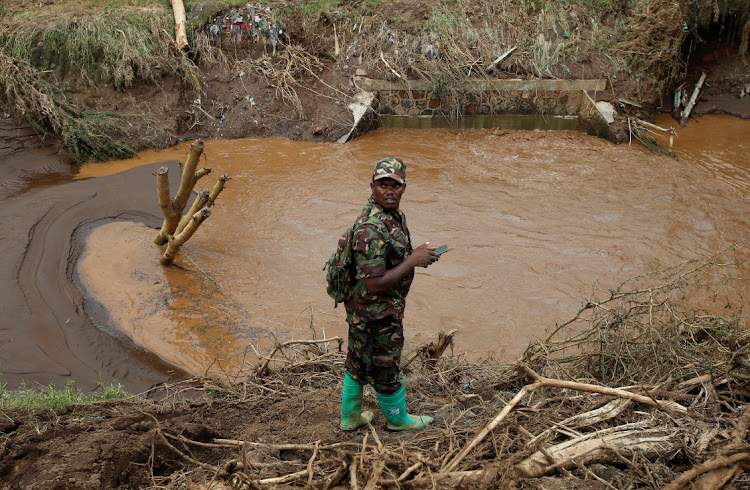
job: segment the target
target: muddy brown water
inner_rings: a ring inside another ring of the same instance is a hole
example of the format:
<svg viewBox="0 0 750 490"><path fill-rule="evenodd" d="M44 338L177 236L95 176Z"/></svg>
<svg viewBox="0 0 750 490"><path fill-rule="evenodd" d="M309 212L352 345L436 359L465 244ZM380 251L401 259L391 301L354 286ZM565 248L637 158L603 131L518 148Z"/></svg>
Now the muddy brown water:
<svg viewBox="0 0 750 490"><path fill-rule="evenodd" d="M250 365L276 341L346 336L343 307L335 308L325 292L323 266L343 229L351 224L368 197L372 163L385 155L398 155L408 162L408 186L402 203L415 243L448 244L449 250L434 267L419 270L407 304L405 323L408 349L435 337L439 331L458 329L454 351L475 359L513 359L534 339L573 315L584 299L636 275L693 258L707 257L747 238L750 227L750 147L750 121L704 115L679 132L676 147L680 160L654 156L638 146L616 145L575 132L491 130L378 130L345 145L298 142L281 139L207 140L203 164L214 171L196 187L208 187L224 172L233 177L210 218L180 252L174 267L162 268L152 241L161 220L156 200L154 171L166 161L175 192L179 161L185 158L189 142L161 152L144 152L135 160L83 166L74 182L29 189L2 200L3 290L0 368L10 388L25 382L58 383L70 378L92 388L100 377L115 378L136 392L165 379L206 372L230 374Z"/></svg>

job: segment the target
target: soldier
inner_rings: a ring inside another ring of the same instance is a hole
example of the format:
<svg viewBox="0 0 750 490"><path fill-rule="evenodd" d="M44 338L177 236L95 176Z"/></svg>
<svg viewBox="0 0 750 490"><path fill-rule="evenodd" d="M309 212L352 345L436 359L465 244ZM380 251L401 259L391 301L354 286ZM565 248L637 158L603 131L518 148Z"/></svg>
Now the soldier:
<svg viewBox="0 0 750 490"><path fill-rule="evenodd" d="M387 420L387 427L393 431L425 427L434 420L429 416L409 415L406 410L405 392L399 371L400 358L404 342L402 322L406 298L413 280L415 267L428 267L440 258L426 243L413 250L404 214L399 208L401 198L406 188L405 176L406 166L402 160L391 157L376 162L371 184L372 196L356 221L352 241L355 286L353 296L345 302L349 327L348 349L342 401L340 429L352 430L373 420L373 412L362 412L363 384L371 384L376 391L379 404Z"/></svg>

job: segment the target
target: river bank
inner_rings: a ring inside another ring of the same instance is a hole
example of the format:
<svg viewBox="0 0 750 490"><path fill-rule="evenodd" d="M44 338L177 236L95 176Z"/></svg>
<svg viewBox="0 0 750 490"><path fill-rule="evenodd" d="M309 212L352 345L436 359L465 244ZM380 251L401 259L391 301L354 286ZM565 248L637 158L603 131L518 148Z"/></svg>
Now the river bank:
<svg viewBox="0 0 750 490"><path fill-rule="evenodd" d="M628 120L636 117L650 122L657 111L671 112L676 89L683 88L687 100L702 72L708 74L695 113L726 112L748 118L750 111L750 77L746 66L749 11L743 1L695 2L690 5L644 1L628 7L620 2L571 2L563 8L547 2L498 4L481 0L428 2L371 1L361 2L316 1L235 5L229 2L199 3L188 9L189 52L185 55L173 46L172 10L163 4L148 2L143 6L117 3L107 11L60 0L37 9L37 2L13 0L0 13L7 34L0 39L4 59L0 83L6 88L2 103L4 129L19 131L30 125L45 144L57 147L64 162L100 160L143 149L165 147L200 137L238 138L278 136L307 141L335 141L350 130L354 119L348 105L359 93L353 79L358 70L376 79L429 83L440 100L440 111L454 117L465 113L479 94L465 92L466 83L494 79L605 79L606 89L588 94L596 101L610 103L614 110L613 132L620 141L628 141ZM13 137L5 153L43 144ZM502 62L492 63L508 51Z"/></svg>

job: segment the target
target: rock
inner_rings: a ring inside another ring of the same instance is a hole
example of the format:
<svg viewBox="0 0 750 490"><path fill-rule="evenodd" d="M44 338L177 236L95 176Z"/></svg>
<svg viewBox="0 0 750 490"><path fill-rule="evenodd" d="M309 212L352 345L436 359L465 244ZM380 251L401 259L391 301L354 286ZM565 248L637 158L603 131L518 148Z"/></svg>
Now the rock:
<svg viewBox="0 0 750 490"><path fill-rule="evenodd" d="M612 104L608 102L604 101L600 101L595 103L596 107L605 119L609 125L614 122L614 108Z"/></svg>

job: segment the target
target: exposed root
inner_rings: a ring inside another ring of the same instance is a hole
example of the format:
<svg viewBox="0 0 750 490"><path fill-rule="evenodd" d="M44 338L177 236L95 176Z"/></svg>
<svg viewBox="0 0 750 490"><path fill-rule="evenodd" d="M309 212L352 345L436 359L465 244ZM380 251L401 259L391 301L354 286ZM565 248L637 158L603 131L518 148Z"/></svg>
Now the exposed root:
<svg viewBox="0 0 750 490"><path fill-rule="evenodd" d="M306 119L303 107L295 88L301 86L299 82L303 77L313 74L321 70L323 65L318 58L298 46L292 45L285 47L275 59L267 57L237 61L237 65L240 70L246 67L263 76L267 82L275 87L276 95L292 106L297 114L298 118L302 120Z"/></svg>

